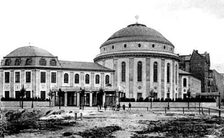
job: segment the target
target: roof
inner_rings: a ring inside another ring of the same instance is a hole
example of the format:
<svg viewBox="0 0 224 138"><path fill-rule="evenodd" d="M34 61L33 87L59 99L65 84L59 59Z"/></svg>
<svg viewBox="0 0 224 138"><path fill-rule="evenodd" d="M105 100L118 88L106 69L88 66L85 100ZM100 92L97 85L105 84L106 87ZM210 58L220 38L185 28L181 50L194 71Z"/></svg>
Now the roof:
<svg viewBox="0 0 224 138"><path fill-rule="evenodd" d="M190 61L191 57L191 55L181 55L180 58L185 61Z"/></svg>
<svg viewBox="0 0 224 138"><path fill-rule="evenodd" d="M173 47L173 44L165 38L162 34L155 30L147 27L146 25L135 23L137 24L132 24L127 26L127 27L120 30L116 32L105 42L100 46L102 46L119 42L123 42L138 41L144 41L155 42L172 45Z"/></svg>
<svg viewBox="0 0 224 138"><path fill-rule="evenodd" d="M110 69L96 63L92 62L84 62L68 61L63 61L59 60L59 64L60 63L62 68L65 69L85 70L100 71L105 71L112 72L115 70Z"/></svg>
<svg viewBox="0 0 224 138"><path fill-rule="evenodd" d="M183 70L179 69L179 74L188 75L192 75L192 74Z"/></svg>
<svg viewBox="0 0 224 138"><path fill-rule="evenodd" d="M45 50L34 46L23 46L25 47L21 47L16 49L7 55L6 57L56 57L52 55L52 54Z"/></svg>

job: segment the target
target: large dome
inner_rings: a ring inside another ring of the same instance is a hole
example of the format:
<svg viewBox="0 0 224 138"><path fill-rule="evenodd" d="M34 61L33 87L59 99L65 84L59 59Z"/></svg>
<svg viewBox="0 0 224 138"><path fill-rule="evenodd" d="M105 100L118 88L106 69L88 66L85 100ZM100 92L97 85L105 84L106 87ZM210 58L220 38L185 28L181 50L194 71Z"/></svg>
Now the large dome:
<svg viewBox="0 0 224 138"><path fill-rule="evenodd" d="M23 46L25 47L21 47L16 49L7 55L6 57L55 57L52 54L45 50L34 46Z"/></svg>
<svg viewBox="0 0 224 138"><path fill-rule="evenodd" d="M120 42L124 42L141 41L152 42L166 44L173 46L173 44L165 38L162 34L155 30L147 27L146 25L135 23L137 24L132 24L127 26L127 27L120 30L116 32L105 42L101 45L101 47L109 44L112 44Z"/></svg>

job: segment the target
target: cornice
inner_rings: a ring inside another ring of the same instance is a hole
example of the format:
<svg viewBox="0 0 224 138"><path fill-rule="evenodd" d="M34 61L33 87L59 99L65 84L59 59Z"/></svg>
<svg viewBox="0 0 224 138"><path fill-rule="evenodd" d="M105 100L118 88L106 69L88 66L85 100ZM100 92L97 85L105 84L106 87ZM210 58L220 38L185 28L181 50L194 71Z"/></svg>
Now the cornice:
<svg viewBox="0 0 224 138"><path fill-rule="evenodd" d="M173 59L179 61L180 61L180 58L178 56L162 53L151 53L145 52L131 53L125 52L127 53L115 53L102 55L98 55L95 59L94 57L94 62L97 62L99 60L111 58L115 58L130 57L143 57L148 58L146 57L165 58Z"/></svg>

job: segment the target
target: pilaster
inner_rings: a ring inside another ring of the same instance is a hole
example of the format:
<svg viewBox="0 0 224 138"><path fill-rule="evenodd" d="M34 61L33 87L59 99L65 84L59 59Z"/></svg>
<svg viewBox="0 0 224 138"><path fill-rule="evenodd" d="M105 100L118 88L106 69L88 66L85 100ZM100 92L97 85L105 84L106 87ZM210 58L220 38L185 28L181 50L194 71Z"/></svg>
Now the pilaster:
<svg viewBox="0 0 224 138"><path fill-rule="evenodd" d="M149 93L150 89L150 58L146 58L146 94L147 94ZM147 96L149 95L147 95L145 95Z"/></svg>
<svg viewBox="0 0 224 138"><path fill-rule="evenodd" d="M165 59L162 59L161 62L161 79L160 77L161 81L161 98L165 98L165 81L164 83L165 79Z"/></svg>
<svg viewBox="0 0 224 138"><path fill-rule="evenodd" d="M127 97L132 98L133 98L133 94L134 84L134 58L129 58L129 92L127 96Z"/></svg>

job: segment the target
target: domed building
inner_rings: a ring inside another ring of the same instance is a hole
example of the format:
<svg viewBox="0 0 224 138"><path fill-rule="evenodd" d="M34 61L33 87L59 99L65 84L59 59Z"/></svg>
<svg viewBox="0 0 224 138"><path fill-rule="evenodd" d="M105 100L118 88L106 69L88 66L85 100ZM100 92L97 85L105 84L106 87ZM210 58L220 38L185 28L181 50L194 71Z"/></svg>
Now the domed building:
<svg viewBox="0 0 224 138"><path fill-rule="evenodd" d="M132 24L116 32L105 42L101 45L100 50L100 54L95 57L94 62L98 63L108 68L115 70L115 78L114 76L115 84L119 90L123 92L127 98L133 98L137 99L141 98L145 98L149 96L151 91L155 92L157 98L174 98L181 97L181 93L178 93L179 69L179 59L178 55L174 53L174 45L169 41L161 34L157 31L153 29L149 28L145 25L136 23L137 24Z"/></svg>
<svg viewBox="0 0 224 138"><path fill-rule="evenodd" d="M90 106L106 104L111 106L116 104L121 97L132 98L136 100L144 99L152 96L152 92L155 98L164 99L169 98L173 99L186 97L188 91L200 94L201 82L190 74L179 69L179 56L174 53L174 45L156 30L149 28L145 25L136 23L128 26L116 32L106 41L100 47L100 54L95 57L94 62L85 62L67 61L59 60L58 57L43 49L33 46L25 46L16 49L4 57L1 63L0 72L0 97L9 100L17 100L21 97L20 92L23 87L26 91L24 98L28 99L37 98L44 100L50 97L49 93L54 92L53 100L55 105L74 106ZM59 95L62 90L63 93Z"/></svg>

